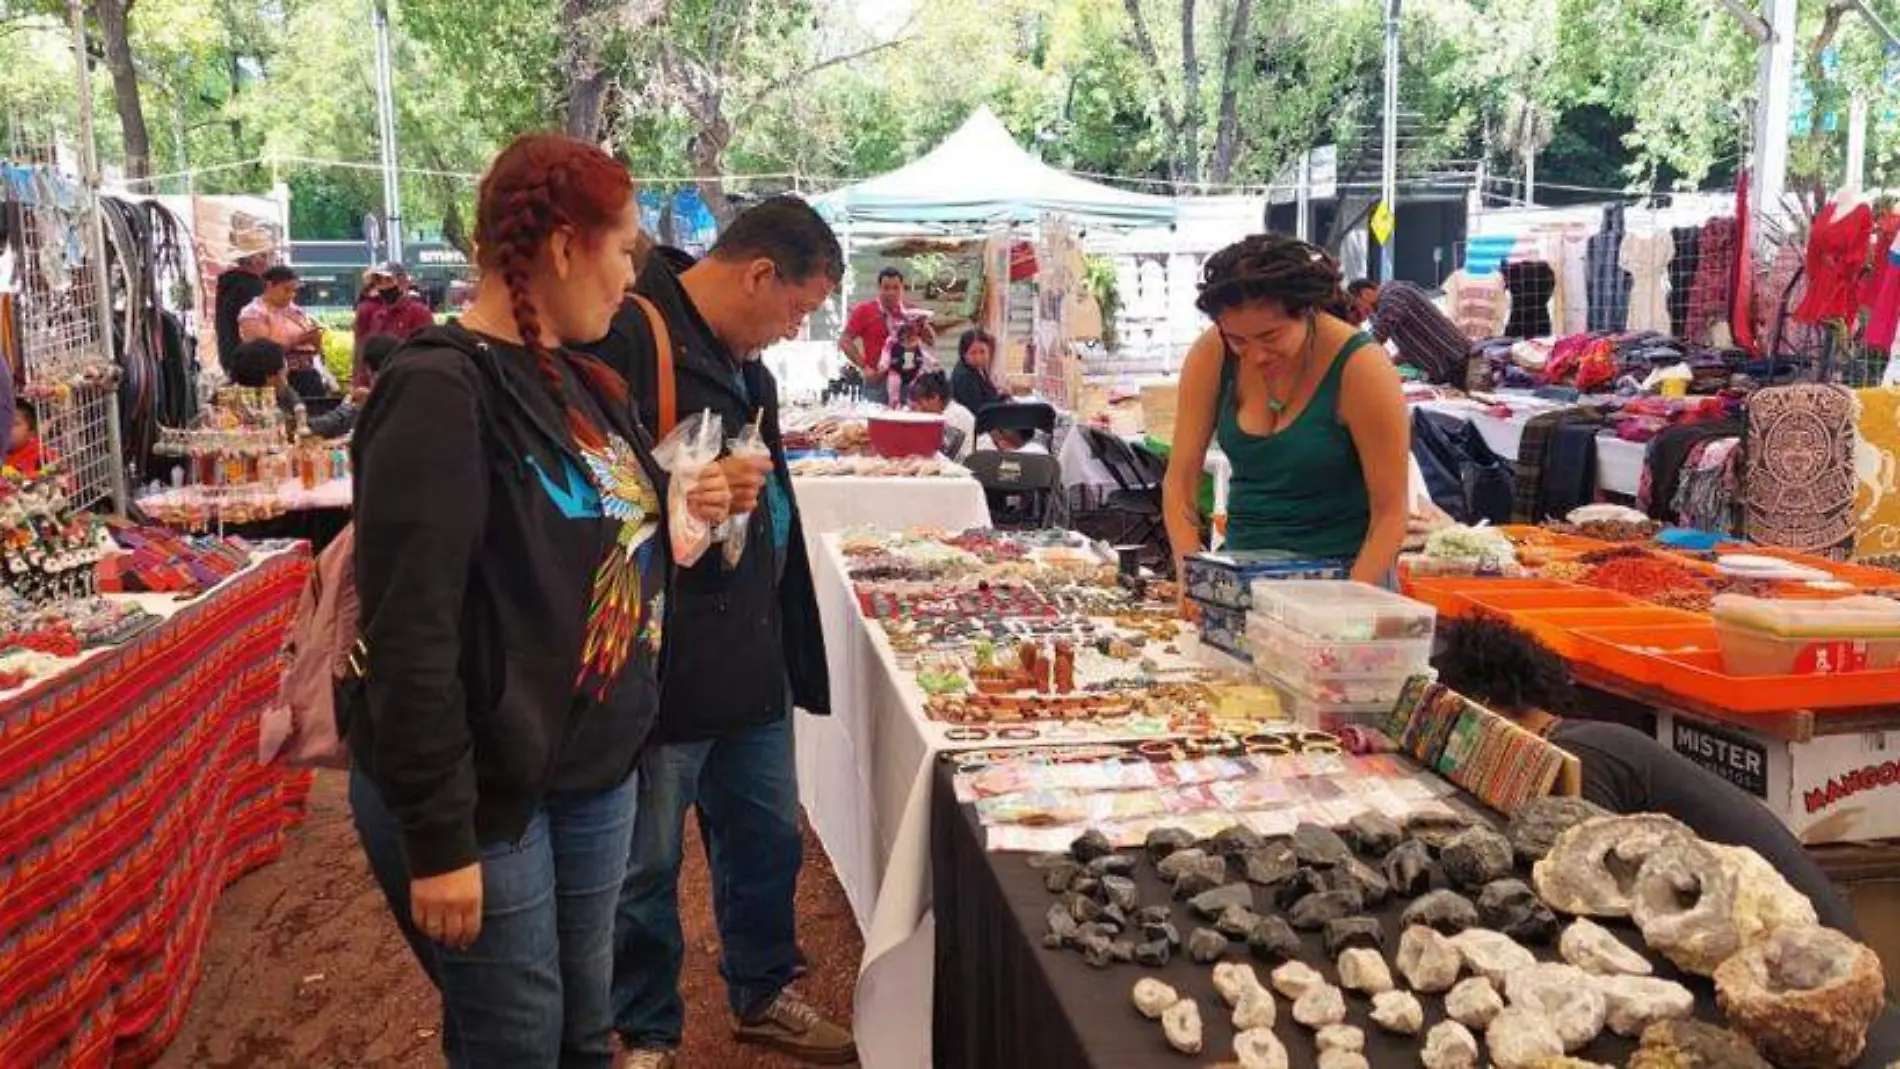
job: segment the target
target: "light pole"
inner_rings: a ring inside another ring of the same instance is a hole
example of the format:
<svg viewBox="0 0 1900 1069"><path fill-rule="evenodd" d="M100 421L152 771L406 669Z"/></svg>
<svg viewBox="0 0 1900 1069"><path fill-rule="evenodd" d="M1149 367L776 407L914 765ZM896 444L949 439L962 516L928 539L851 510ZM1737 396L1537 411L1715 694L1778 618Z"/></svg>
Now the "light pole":
<svg viewBox="0 0 1900 1069"><path fill-rule="evenodd" d="M389 27L387 0L372 0L372 12L375 77L383 175L388 259L400 260L404 257L402 214L395 137L395 125L390 56Z"/></svg>
<svg viewBox="0 0 1900 1069"><path fill-rule="evenodd" d="M1381 281L1392 281L1394 270L1394 244L1396 217L1396 175L1400 0L1386 0L1383 159L1381 205L1391 221L1381 244L1382 264Z"/></svg>

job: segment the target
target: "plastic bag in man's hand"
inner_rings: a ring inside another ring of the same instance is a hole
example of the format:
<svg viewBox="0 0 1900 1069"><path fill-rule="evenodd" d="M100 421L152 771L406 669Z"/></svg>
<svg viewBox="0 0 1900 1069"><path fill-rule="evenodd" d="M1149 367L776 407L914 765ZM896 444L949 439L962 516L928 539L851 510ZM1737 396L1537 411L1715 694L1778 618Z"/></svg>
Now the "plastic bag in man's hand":
<svg viewBox="0 0 1900 1069"><path fill-rule="evenodd" d="M747 534L751 512L732 514L722 526L724 560L729 569L736 567L743 557L746 548ZM741 458L755 457L770 458L770 451L765 443L756 423L746 426L739 436L728 441L730 456Z"/></svg>
<svg viewBox="0 0 1900 1069"><path fill-rule="evenodd" d="M696 564L713 542L711 525L692 514L686 495L697 485L702 468L719 459L723 440L723 421L707 409L681 422L654 450L655 461L669 473L668 497L669 529L674 561L678 567L687 568Z"/></svg>

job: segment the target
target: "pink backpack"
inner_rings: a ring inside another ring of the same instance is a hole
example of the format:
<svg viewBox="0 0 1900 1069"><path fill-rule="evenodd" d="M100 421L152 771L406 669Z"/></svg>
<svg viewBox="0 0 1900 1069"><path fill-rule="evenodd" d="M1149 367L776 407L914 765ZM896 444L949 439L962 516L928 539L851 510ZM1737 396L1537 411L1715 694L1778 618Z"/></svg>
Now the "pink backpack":
<svg viewBox="0 0 1900 1069"><path fill-rule="evenodd" d="M353 574L353 526L348 526L319 555L291 623L284 652L281 700L264 710L260 726L259 759L265 764L281 759L297 767L349 768L349 753L339 731L337 712L339 682L361 677L358 625L358 603Z"/></svg>

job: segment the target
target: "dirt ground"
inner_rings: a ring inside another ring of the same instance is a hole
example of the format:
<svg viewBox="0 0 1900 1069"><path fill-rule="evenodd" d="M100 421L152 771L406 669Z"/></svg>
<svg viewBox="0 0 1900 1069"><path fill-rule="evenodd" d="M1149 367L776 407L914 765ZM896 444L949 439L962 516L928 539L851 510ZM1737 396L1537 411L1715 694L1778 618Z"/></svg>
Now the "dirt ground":
<svg viewBox="0 0 1900 1069"><path fill-rule="evenodd" d="M443 1065L437 1041L440 1004L394 925L355 840L349 817L344 775L325 772L313 789L307 821L293 832L284 857L234 884L220 901L204 960L204 971L184 1026L157 1069L359 1069L414 1069ZM689 1069L773 1069L798 1063L731 1042L703 852L691 821L680 896L688 949L682 985L689 1013L681 1062ZM798 893L800 936L813 968L797 990L832 1020L848 1021L862 942L841 888L820 846L807 830L805 866Z"/></svg>

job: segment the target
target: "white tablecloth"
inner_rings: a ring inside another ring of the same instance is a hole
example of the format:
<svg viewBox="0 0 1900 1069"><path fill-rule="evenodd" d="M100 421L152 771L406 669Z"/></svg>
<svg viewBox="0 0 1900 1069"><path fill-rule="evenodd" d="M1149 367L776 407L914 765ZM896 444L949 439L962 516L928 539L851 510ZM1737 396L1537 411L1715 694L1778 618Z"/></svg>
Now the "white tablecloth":
<svg viewBox="0 0 1900 1069"><path fill-rule="evenodd" d="M1417 407L1455 417L1473 423L1490 449L1508 460L1516 460L1524 430L1531 416L1522 414L1505 419L1489 414L1477 403L1466 401L1428 401L1418 403ZM1606 434L1597 437L1597 488L1606 492L1634 498L1638 492L1647 449L1646 444L1626 441Z"/></svg>
<svg viewBox="0 0 1900 1069"><path fill-rule="evenodd" d="M794 476L792 482L812 556L817 557L816 536L858 526L873 526L896 530L930 526L954 531L989 526L991 521L984 492L974 478L891 478Z"/></svg>
<svg viewBox="0 0 1900 1069"><path fill-rule="evenodd" d="M299 480L288 480L279 485L277 496L285 511L294 512L352 508L352 477L346 476L340 479L326 481L306 490ZM154 507L166 507L185 504L184 491L166 490L140 500L141 503Z"/></svg>

